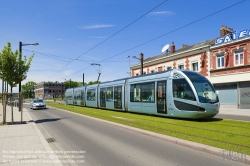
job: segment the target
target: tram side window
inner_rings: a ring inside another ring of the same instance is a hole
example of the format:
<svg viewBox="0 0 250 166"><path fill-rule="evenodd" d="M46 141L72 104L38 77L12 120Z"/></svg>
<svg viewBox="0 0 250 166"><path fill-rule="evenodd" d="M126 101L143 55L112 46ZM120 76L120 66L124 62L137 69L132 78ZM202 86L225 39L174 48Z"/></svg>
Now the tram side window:
<svg viewBox="0 0 250 166"><path fill-rule="evenodd" d="M107 87L106 96L106 101L113 101L113 87L109 87L108 89Z"/></svg>
<svg viewBox="0 0 250 166"><path fill-rule="evenodd" d="M79 100L79 92L77 90L75 93L75 96L74 96L76 100Z"/></svg>
<svg viewBox="0 0 250 166"><path fill-rule="evenodd" d="M72 93L71 92L67 92L66 95L66 99L68 100L72 100Z"/></svg>
<svg viewBox="0 0 250 166"><path fill-rule="evenodd" d="M141 100L141 93L140 95L141 91L141 85L139 84L134 84L130 86L130 101L133 102L140 102Z"/></svg>
<svg viewBox="0 0 250 166"><path fill-rule="evenodd" d="M153 82L147 82L149 83L138 84L134 84L130 86L130 101L133 102L145 102L154 103L155 101L155 83Z"/></svg>
<svg viewBox="0 0 250 166"><path fill-rule="evenodd" d="M84 91L81 91L81 100L84 100Z"/></svg>
<svg viewBox="0 0 250 166"><path fill-rule="evenodd" d="M81 93L82 92L78 91L77 98L77 100L81 100Z"/></svg>
<svg viewBox="0 0 250 166"><path fill-rule="evenodd" d="M87 92L87 100L90 101L95 101L95 89L88 89Z"/></svg>
<svg viewBox="0 0 250 166"><path fill-rule="evenodd" d="M151 102L149 103L153 102L151 103L155 102L154 99L155 99L155 95L154 95L155 93L154 94L155 89L155 84L154 82L150 82L148 83L143 83L141 86L141 98L142 102Z"/></svg>
<svg viewBox="0 0 250 166"><path fill-rule="evenodd" d="M66 100L68 100L68 93L66 91L65 96Z"/></svg>
<svg viewBox="0 0 250 166"><path fill-rule="evenodd" d="M184 79L173 79L173 97L178 98L190 100L194 100L194 101L196 100L193 92L190 86L186 80Z"/></svg>
<svg viewBox="0 0 250 166"><path fill-rule="evenodd" d="M71 93L69 93L69 100L73 100L73 94Z"/></svg>

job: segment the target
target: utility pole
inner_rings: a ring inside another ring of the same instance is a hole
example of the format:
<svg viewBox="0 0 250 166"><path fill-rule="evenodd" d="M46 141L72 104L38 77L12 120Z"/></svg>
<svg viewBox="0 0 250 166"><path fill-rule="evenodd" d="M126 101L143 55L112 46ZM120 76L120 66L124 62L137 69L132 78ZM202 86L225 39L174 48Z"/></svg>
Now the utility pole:
<svg viewBox="0 0 250 166"><path fill-rule="evenodd" d="M84 72L83 74L83 87L84 85Z"/></svg>
<svg viewBox="0 0 250 166"><path fill-rule="evenodd" d="M143 75L143 61L144 57L143 53L140 53L140 57L141 65L141 75Z"/></svg>
<svg viewBox="0 0 250 166"><path fill-rule="evenodd" d="M139 60L140 60L141 66L141 75L143 75L143 66L144 54L142 53L140 53L140 58L138 58L135 56L131 57Z"/></svg>
<svg viewBox="0 0 250 166"><path fill-rule="evenodd" d="M128 59L129 57L129 76L131 77L130 64L130 56L127 56Z"/></svg>
<svg viewBox="0 0 250 166"><path fill-rule="evenodd" d="M64 85L62 81L61 86L62 90L61 88L61 95L63 101L63 85Z"/></svg>

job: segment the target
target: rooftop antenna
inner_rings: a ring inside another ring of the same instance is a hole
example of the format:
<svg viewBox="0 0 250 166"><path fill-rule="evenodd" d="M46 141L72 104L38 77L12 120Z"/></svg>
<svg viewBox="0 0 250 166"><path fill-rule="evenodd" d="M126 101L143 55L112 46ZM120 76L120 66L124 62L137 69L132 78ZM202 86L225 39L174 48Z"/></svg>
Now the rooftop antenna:
<svg viewBox="0 0 250 166"><path fill-rule="evenodd" d="M169 44L167 44L162 48L162 52L166 52L166 56L167 54L169 51L168 52L169 46Z"/></svg>

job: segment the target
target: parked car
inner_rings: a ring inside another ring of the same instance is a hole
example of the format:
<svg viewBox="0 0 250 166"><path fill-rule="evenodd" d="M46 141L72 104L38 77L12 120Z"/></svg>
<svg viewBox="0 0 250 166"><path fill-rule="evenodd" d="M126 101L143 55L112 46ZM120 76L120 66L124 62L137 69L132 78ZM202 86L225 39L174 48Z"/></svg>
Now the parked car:
<svg viewBox="0 0 250 166"><path fill-rule="evenodd" d="M30 104L30 109L46 109L46 103L42 100L44 99L33 99L31 103Z"/></svg>

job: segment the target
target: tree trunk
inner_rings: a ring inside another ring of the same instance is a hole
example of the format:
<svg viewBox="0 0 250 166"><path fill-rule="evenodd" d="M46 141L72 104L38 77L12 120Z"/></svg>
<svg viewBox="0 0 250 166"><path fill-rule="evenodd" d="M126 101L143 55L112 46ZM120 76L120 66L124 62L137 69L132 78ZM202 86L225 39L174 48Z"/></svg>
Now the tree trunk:
<svg viewBox="0 0 250 166"><path fill-rule="evenodd" d="M10 102L11 106L12 120L12 125L14 121L13 108L13 103L12 96L13 98L12 93L12 86L11 88L11 95Z"/></svg>

